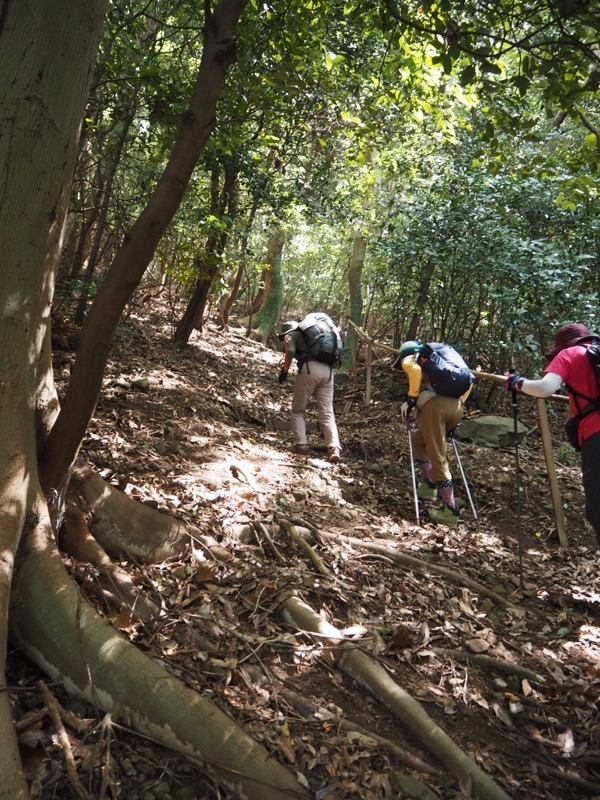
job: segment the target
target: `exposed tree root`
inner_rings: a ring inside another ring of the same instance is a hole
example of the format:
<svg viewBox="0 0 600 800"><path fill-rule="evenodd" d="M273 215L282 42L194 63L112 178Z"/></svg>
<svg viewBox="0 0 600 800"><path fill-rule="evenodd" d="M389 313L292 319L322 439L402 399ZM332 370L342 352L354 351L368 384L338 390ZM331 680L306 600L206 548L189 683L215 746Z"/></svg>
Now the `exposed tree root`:
<svg viewBox="0 0 600 800"><path fill-rule="evenodd" d="M275 544L266 526L261 522L254 522L253 527L260 541L261 536L266 541L274 556L277 562L284 563L285 559Z"/></svg>
<svg viewBox="0 0 600 800"><path fill-rule="evenodd" d="M600 784L586 780L577 775L544 765L538 763L538 769L543 772L554 777L579 788L584 792L596 796L600 796Z"/></svg>
<svg viewBox="0 0 600 800"><path fill-rule="evenodd" d="M337 659L337 666L367 689L401 719L428 750L434 754L445 767L459 778L465 791L471 791L482 800L511 800L509 795L474 763L427 714L421 704L397 684L377 661L355 648L350 649L343 646L343 634L317 614L311 607L296 597L285 600L283 607L284 618L301 630L316 634L320 642L329 645L332 649L328 651L331 659Z"/></svg>
<svg viewBox="0 0 600 800"><path fill-rule="evenodd" d="M421 773L432 775L436 774L436 769L425 761L409 753L384 737L370 731L350 719L340 717L325 709L321 708L304 697L284 687L281 691L281 696L287 700L293 708L307 718L335 724L341 730L358 734L376 743L378 747L384 749L406 766Z"/></svg>
<svg viewBox="0 0 600 800"><path fill-rule="evenodd" d="M537 673L516 663L483 654L478 654L470 653L466 651L442 648L432 647L430 649L437 655L455 659L462 662L469 662L479 666L489 668L539 683L545 683L545 678Z"/></svg>
<svg viewBox="0 0 600 800"><path fill-rule="evenodd" d="M309 544L299 533L295 525L285 518L279 517L277 520L291 538L309 558L320 573L326 577L333 578L334 576L330 569L325 565L323 561Z"/></svg>
<svg viewBox="0 0 600 800"><path fill-rule="evenodd" d="M325 540L348 545L387 557L395 564L424 572L436 573L445 576L452 584L462 587L468 587L480 595L484 596L505 607L516 608L517 606L505 597L483 585L454 570L401 552L388 545L381 545L374 542L340 534L334 534L327 532L319 531L318 536Z"/></svg>
<svg viewBox="0 0 600 800"><path fill-rule="evenodd" d="M118 607L126 607L134 617L144 622L149 622L159 617L161 612L160 606L147 597L134 583L127 571L115 565L90 532L84 516L81 512L71 508L67 511L63 525L63 534L60 541L61 547L68 555L91 564L97 568L102 578L102 583L106 592L113 596Z"/></svg>
<svg viewBox="0 0 600 800"><path fill-rule="evenodd" d="M182 521L137 502L106 482L89 466L78 463L72 475L69 487L69 496L71 503L89 517L89 527L94 537L111 557L131 556L137 562L158 562L181 555L189 543L190 528Z"/></svg>
<svg viewBox="0 0 600 800"><path fill-rule="evenodd" d="M255 800L289 800L309 797L308 793L288 770L274 759L233 720L217 707L168 673L122 637L87 604L67 575L53 541L45 501L41 496L36 508L36 524L25 533L14 581L10 618L12 638L31 659L53 678L61 678L68 690L80 695L155 741L176 750L201 763L215 779L243 797Z"/></svg>

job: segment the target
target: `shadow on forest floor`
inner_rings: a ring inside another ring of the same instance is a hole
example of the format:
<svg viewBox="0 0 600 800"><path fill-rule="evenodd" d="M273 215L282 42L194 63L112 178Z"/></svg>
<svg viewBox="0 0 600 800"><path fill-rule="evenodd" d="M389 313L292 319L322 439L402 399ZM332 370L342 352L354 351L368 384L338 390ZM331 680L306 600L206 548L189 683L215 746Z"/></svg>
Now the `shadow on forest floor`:
<svg viewBox="0 0 600 800"><path fill-rule="evenodd" d="M82 452L106 479L137 500L168 510L219 541L223 554L216 560L191 541L189 557L143 568L125 564L134 579L151 584L167 613L160 626L151 631L122 613L107 613L115 626L176 675L226 708L282 762L304 776L316 798L399 798L397 774L408 772L444 800L465 796L454 778L419 774L398 763L393 745L440 767L428 752L384 706L323 660L320 648L287 626L276 613L281 594L292 590L386 666L396 681L422 703L431 717L515 800L578 800L600 794L600 731L597 708L600 691L600 588L595 540L582 517L583 500L577 458L560 447L559 475L571 547L563 550L553 538L553 517L541 444L534 434L521 449L522 537L516 526L514 452L458 445L480 520L477 527L467 504L457 530L415 523L406 435L400 423L389 360L374 363L372 403L364 408L364 374L338 381L335 410L344 448L341 465L328 465L314 424L311 435L314 457L300 460L291 455L287 421L293 378L281 387L277 381L279 355L231 330L220 332L211 325L182 352L172 347L164 317L133 318L119 333L96 413ZM80 722L80 729L67 724L80 777L94 797L159 799L226 798L225 789L214 789L197 766L127 731L51 684L58 702ZM40 779L36 797L76 797L65 772L63 757L36 683L43 677L12 652L9 661L11 695L29 777ZM400 567L385 557L343 541L319 538L319 532L379 543L446 569L452 576ZM312 535L313 547L332 575L325 578L277 522L279 515ZM185 619L208 644L206 652L185 647L169 638L169 619ZM479 653L524 667L544 678L537 683L464 658ZM462 575L511 600L514 606L501 607L463 584ZM339 726L341 718L391 742L390 747ZM85 592L92 570L70 563L70 570ZM300 712L286 692L300 694L310 711ZM520 420L533 429L533 415L524 401ZM68 357L61 358L58 385L68 374Z"/></svg>

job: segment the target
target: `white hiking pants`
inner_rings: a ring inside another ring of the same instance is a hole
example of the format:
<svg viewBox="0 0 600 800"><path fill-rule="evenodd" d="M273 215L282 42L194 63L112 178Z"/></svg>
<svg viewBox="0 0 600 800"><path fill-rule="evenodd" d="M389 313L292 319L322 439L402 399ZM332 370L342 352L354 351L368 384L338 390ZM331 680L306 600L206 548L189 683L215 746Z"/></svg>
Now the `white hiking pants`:
<svg viewBox="0 0 600 800"><path fill-rule="evenodd" d="M334 385L333 370L327 365L313 360L302 365L295 381L292 399L291 418L291 428L295 444L307 444L305 413L310 400L314 397L316 403L319 425L327 447L341 448L333 408Z"/></svg>

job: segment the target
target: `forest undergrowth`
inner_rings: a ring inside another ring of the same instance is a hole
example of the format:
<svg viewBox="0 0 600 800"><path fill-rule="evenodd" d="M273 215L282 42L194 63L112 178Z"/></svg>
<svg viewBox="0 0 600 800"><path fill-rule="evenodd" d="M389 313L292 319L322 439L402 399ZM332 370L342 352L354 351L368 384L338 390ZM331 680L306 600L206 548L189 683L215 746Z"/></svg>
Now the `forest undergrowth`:
<svg viewBox="0 0 600 800"><path fill-rule="evenodd" d="M281 387L277 381L280 354L244 337L241 327L222 331L210 323L183 351L173 347L167 315L157 308L131 317L119 330L98 406L83 445L83 456L111 483L129 496L193 525L204 536L191 539L185 556L157 564L136 564L124 557L120 565L162 611L153 625L140 622L126 609L112 607L99 587L97 568L70 558L68 570L90 601L144 652L232 715L281 762L287 765L316 799L456 798L476 796L467 783L438 762L422 739L393 710L338 666L338 647L291 624L282 609L293 596L344 635L344 646L368 655L423 706L430 718L514 800L600 798L600 658L600 584L595 540L582 515L583 501L577 458L561 444L559 415L550 414L570 547L558 546L541 444L535 429L534 407L523 397L520 417L530 432L520 451L521 531L517 523L514 448L488 449L461 442L459 450L477 510L478 525L466 504L458 529L416 523L406 433L399 420L400 390L387 357L374 362L371 403L366 408L364 366L354 376L336 375L336 416L343 444L342 463L330 466L309 409L311 458L292 456L288 418L293 376ZM101 715L38 672L15 651L9 655L9 683L22 754L33 798L224 799L230 796L206 777L202 767L130 731L124 721ZM67 379L74 354L57 340L55 363L58 386ZM467 412L472 417L488 410L489 386L476 387ZM493 412L510 416L510 404L503 392L495 394ZM171 635L175 624L183 621L194 635L187 642ZM462 497L459 472L451 461Z"/></svg>

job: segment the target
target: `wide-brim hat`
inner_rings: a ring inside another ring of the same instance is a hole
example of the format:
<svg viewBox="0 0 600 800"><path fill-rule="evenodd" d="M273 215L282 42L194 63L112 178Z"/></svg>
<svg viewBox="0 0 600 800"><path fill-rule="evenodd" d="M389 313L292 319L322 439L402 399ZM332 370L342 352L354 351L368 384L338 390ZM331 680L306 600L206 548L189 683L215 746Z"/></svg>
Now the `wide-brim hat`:
<svg viewBox="0 0 600 800"><path fill-rule="evenodd" d="M558 353L567 348L571 347L595 336L595 334L591 333L585 324L578 323L570 323L560 328L555 335L554 348L544 356L548 360L552 360Z"/></svg>
<svg viewBox="0 0 600 800"><path fill-rule="evenodd" d="M282 325L280 332L277 336L278 340L282 340L285 338L286 334L298 328L298 321L285 321Z"/></svg>

